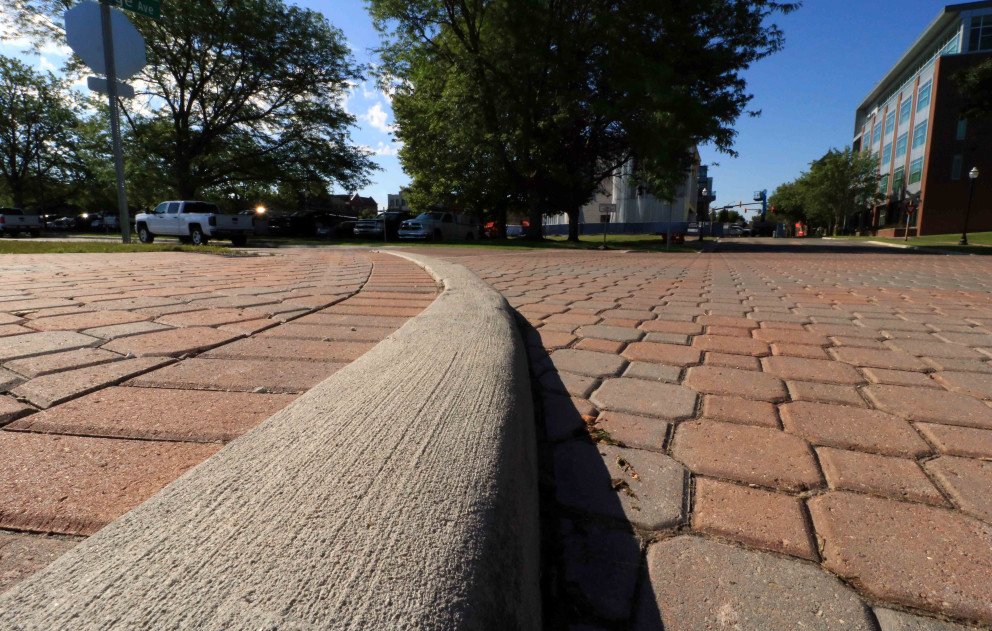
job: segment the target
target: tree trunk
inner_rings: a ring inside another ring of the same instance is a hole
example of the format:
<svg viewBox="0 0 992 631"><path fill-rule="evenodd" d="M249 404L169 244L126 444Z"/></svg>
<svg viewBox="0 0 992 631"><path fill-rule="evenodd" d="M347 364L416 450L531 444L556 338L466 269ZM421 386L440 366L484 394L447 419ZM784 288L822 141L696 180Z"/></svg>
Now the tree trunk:
<svg viewBox="0 0 992 631"><path fill-rule="evenodd" d="M580 208L573 208L565 212L567 213L569 225L568 236L567 240L570 242L579 242L579 221L581 210Z"/></svg>
<svg viewBox="0 0 992 631"><path fill-rule="evenodd" d="M495 216L496 238L500 240L506 240L507 236L506 224L507 222L507 216L508 212L506 206L501 206L495 209Z"/></svg>
<svg viewBox="0 0 992 631"><path fill-rule="evenodd" d="M24 188L22 180L19 178L12 180L8 180L14 207L24 210L24 203L25 199L24 194Z"/></svg>
<svg viewBox="0 0 992 631"><path fill-rule="evenodd" d="M529 225L527 229L525 238L529 241L543 241L543 212L539 200L532 197L529 201L529 206L528 215Z"/></svg>

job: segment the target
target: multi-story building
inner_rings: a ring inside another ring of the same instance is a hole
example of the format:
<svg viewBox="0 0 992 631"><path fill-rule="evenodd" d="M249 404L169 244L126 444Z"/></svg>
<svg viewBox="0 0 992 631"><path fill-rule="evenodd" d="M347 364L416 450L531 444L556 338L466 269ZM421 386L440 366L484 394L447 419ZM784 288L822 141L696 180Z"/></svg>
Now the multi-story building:
<svg viewBox="0 0 992 631"><path fill-rule="evenodd" d="M612 233L643 234L661 233L670 231L685 233L688 222L695 221L700 177L699 153L694 146L691 151L693 164L685 174L685 180L675 189L672 199L664 199L653 196L640 181L636 173L636 161L632 159L621 166L617 173L603 181L600 189L592 200L580 210L580 234L602 234L604 224L600 222L602 204L612 204L615 211L612 215L608 229ZM545 216L544 223L546 234L567 234L568 218L563 214Z"/></svg>
<svg viewBox="0 0 992 631"><path fill-rule="evenodd" d="M971 183L967 174L974 167L979 168L980 178L976 181L969 225L971 230L992 230L992 123L988 120L970 120L963 116L964 102L958 90L955 75L992 57L992 0L946 6L910 48L871 91L857 109L853 148L877 156L885 202L875 208L869 224L878 234L901 236L908 214L911 234L938 234L958 232L963 228Z"/></svg>

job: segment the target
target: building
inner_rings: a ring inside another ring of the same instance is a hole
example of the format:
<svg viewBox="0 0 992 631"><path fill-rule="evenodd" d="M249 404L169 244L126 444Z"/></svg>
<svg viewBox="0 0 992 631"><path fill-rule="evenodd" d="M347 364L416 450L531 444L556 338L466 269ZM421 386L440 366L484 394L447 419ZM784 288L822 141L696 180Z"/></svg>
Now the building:
<svg viewBox="0 0 992 631"><path fill-rule="evenodd" d="M330 196L332 204L332 208L334 212L354 217L373 215L378 211L378 206L373 197L363 197L357 194L335 194Z"/></svg>
<svg viewBox="0 0 992 631"><path fill-rule="evenodd" d="M387 195L387 211L410 211L411 209L404 197L402 190L400 193Z"/></svg>
<svg viewBox="0 0 992 631"><path fill-rule="evenodd" d="M875 208L865 226L880 235L902 236L908 214L911 234L928 235L960 232L963 228L970 187L968 172L976 166L982 175L976 182L969 224L969 230L992 230L992 123L988 120L968 120L962 116L963 105L954 79L955 75L992 57L992 0L946 6L909 49L870 92L857 109L853 148L877 156L885 202Z"/></svg>
<svg viewBox="0 0 992 631"><path fill-rule="evenodd" d="M663 233L668 231L685 233L689 222L695 221L700 177L699 155L697 149L692 148L692 165L686 173L684 182L680 184L671 200L660 199L649 193L636 177L636 161L631 160L624 164L617 173L603 182L601 188L590 202L583 206L580 213L580 234L602 234L601 209L603 204L611 204L615 207L608 230L612 233L643 234ZM568 234L568 217L563 213L544 217L545 234Z"/></svg>

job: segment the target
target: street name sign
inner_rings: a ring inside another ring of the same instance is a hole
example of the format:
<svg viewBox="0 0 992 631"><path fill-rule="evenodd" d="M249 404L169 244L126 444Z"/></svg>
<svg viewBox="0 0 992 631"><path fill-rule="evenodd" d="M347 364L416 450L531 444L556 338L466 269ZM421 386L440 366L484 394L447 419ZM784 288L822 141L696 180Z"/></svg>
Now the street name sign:
<svg viewBox="0 0 992 631"><path fill-rule="evenodd" d="M87 77L87 85L90 90L96 92L109 95L109 84L105 78L95 77ZM117 82L117 95L121 98L129 99L134 98L135 94L133 87L128 84Z"/></svg>
<svg viewBox="0 0 992 631"><path fill-rule="evenodd" d="M161 17L161 0L110 0L110 4L139 15L157 20Z"/></svg>
<svg viewBox="0 0 992 631"><path fill-rule="evenodd" d="M105 49L102 35L102 21L100 4L88 1L79 4L66 11L65 16L66 37L68 44L84 63L96 73L106 75ZM122 80L129 78L146 65L145 41L123 12L110 8L110 17L116 78Z"/></svg>

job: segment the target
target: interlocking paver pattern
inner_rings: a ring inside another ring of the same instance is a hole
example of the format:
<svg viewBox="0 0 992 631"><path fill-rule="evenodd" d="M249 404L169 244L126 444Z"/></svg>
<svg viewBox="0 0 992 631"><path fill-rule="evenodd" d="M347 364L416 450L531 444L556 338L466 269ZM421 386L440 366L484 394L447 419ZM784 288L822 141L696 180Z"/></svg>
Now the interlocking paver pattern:
<svg viewBox="0 0 992 631"><path fill-rule="evenodd" d="M45 565L78 541L45 533L90 535L259 423L397 329L436 298L438 286L422 268L396 257L352 249L332 251L309 250L241 258L180 254L14 256L4 260L5 285L0 303L0 323L25 328L5 331L0 340L0 592Z"/></svg>
<svg viewBox="0 0 992 631"><path fill-rule="evenodd" d="M630 600L628 618L618 619L615 599L607 604L582 589L563 589L558 614L572 628L690 629L936 629L992 628L992 481L988 472L992 455L992 297L992 258L907 255L898 251L812 242L813 247L778 241L693 254L540 251L466 256L434 251L469 266L496 287L519 311L525 331L566 332L553 353L589 348L630 361L619 380L612 374L589 374L593 389L581 412L568 416L569 397L542 398L544 419L573 418L568 434L557 434L553 469L560 508L578 531L582 513L599 528L605 515L639 535L649 572L646 588ZM640 511L622 511L627 487L609 488L617 454L646 450L669 455L690 475L687 515L671 512L665 526L647 527ZM542 348L528 348L540 388L554 388L556 367ZM665 383L700 395L690 411L680 390L627 389L636 380ZM599 563L602 574L616 573L619 587L628 576L608 563ZM586 494L574 488L588 475Z"/></svg>

